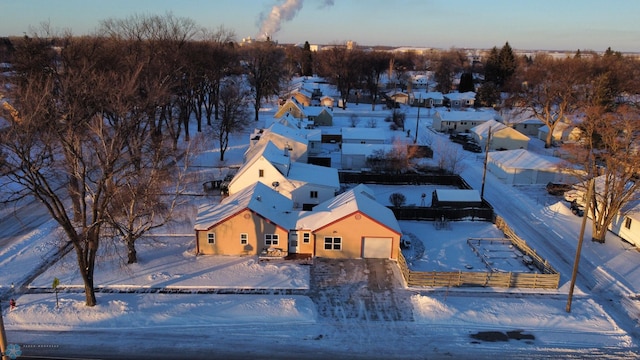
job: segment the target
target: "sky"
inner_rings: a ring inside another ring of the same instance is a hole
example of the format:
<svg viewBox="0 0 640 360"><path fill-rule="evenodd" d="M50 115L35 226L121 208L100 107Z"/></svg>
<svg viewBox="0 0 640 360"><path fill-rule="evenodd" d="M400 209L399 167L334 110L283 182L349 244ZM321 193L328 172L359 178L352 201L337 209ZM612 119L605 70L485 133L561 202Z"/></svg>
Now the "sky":
<svg viewBox="0 0 640 360"><path fill-rule="evenodd" d="M532 50L586 50L603 51L610 47L615 51L640 52L640 28L637 24L637 15L640 11L640 2L624 0L521 0L460 0L453 2L445 0L226 0L112 0L108 1L64 0L0 0L0 36L29 34L43 22L47 22L55 29L70 29L76 35L92 33L102 20L111 18L122 19L135 15L162 15L169 12L176 16L190 18L201 26L212 29L222 26L235 32L237 41L248 37L257 38L268 32L273 40L284 43L339 44L349 41L371 46L377 45L443 48L485 48L500 47L508 41L513 49Z"/></svg>

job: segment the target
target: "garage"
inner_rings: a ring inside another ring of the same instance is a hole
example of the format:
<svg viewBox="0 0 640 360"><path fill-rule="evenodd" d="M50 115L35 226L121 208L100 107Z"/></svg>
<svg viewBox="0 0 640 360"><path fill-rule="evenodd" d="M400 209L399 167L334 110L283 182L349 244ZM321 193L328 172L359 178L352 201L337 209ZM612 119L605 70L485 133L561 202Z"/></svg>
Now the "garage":
<svg viewBox="0 0 640 360"><path fill-rule="evenodd" d="M392 250L393 238L365 237L363 240L363 258L375 258L386 259L391 258Z"/></svg>

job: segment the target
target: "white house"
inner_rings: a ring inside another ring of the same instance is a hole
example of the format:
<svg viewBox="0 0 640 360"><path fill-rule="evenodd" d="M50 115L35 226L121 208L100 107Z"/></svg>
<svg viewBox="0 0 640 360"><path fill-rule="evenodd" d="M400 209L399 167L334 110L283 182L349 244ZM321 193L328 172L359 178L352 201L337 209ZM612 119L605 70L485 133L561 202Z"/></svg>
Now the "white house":
<svg viewBox="0 0 640 360"><path fill-rule="evenodd" d="M261 150L260 148L270 141L279 148L287 151L291 161L307 162L309 142L306 137L307 130L290 127L274 121L268 129L257 129L251 136L250 146L244 154L244 160L245 162Z"/></svg>
<svg viewBox="0 0 640 360"><path fill-rule="evenodd" d="M621 238L639 248L640 248L640 193L636 193L621 211L617 214L609 228L611 232L617 235ZM575 185L574 189L565 194L565 199L571 198L575 199L577 203L583 206L586 204L586 191L587 185L584 181ZM602 195L604 191L606 177L602 175L595 178L594 185L597 202L603 202ZM587 216L592 217L591 210ZM632 186L629 182L628 186Z"/></svg>
<svg viewBox="0 0 640 360"><path fill-rule="evenodd" d="M506 125L495 120L489 120L470 129L470 134L483 149L485 148L488 137L491 136L489 143L489 150L504 150L527 149L530 139L529 137Z"/></svg>
<svg viewBox="0 0 640 360"><path fill-rule="evenodd" d="M487 169L503 182L510 185L541 184L547 184L548 182L565 183L574 183L578 180L568 171L566 162L559 158L541 155L524 149L515 149L517 150L500 151L496 151L488 153Z"/></svg>
<svg viewBox="0 0 640 360"><path fill-rule="evenodd" d="M269 141L251 158L243 164L229 184L228 189L230 196L259 181L276 190L292 200L296 208L309 208L334 196L340 189L338 173L337 169L298 162L292 162L286 151L278 148L275 144Z"/></svg>
<svg viewBox="0 0 640 360"><path fill-rule="evenodd" d="M557 143L574 142L580 139L581 134L581 130L577 126L564 122L559 122L555 125L552 137L552 142ZM545 125L541 127L538 132L538 139L545 141L549 132L549 127Z"/></svg>
<svg viewBox="0 0 640 360"><path fill-rule="evenodd" d="M611 225L610 230L621 238L635 246L640 248L640 200L633 200L623 210L621 214L616 217Z"/></svg>
<svg viewBox="0 0 640 360"><path fill-rule="evenodd" d="M440 92L415 91L410 93L410 105L430 108L443 106L444 102L444 95Z"/></svg>
<svg viewBox="0 0 640 360"><path fill-rule="evenodd" d="M444 99L445 105L447 105L453 109L456 109L468 107L474 107L476 94L477 93L469 91L470 92L458 93L459 92L444 94Z"/></svg>
<svg viewBox="0 0 640 360"><path fill-rule="evenodd" d="M468 111L444 111L438 110L433 116L433 121L432 126L434 130L442 132L467 132L472 128L490 120L495 120L499 118L496 112L492 111L476 111L472 110Z"/></svg>

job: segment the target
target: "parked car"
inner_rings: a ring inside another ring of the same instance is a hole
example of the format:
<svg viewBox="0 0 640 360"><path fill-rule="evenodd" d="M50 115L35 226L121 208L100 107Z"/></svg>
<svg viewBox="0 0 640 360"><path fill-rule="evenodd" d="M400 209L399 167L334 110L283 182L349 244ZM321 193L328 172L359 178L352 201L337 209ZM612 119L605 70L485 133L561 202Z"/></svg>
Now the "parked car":
<svg viewBox="0 0 640 360"><path fill-rule="evenodd" d="M571 203L570 208L572 213L580 217L584 216L584 208L583 206L578 204L576 200L573 200Z"/></svg>
<svg viewBox="0 0 640 360"><path fill-rule="evenodd" d="M467 142L463 144L463 149L466 150L477 153L481 153L482 152L482 148L477 143L471 142Z"/></svg>
<svg viewBox="0 0 640 360"><path fill-rule="evenodd" d="M453 133L455 134L450 134L449 139L453 142L459 143L460 144L464 144L472 140L469 134L463 133Z"/></svg>
<svg viewBox="0 0 640 360"><path fill-rule="evenodd" d="M561 196L565 194L565 192L566 192L572 189L572 185L571 184L550 182L546 185L546 189L549 194L557 196Z"/></svg>

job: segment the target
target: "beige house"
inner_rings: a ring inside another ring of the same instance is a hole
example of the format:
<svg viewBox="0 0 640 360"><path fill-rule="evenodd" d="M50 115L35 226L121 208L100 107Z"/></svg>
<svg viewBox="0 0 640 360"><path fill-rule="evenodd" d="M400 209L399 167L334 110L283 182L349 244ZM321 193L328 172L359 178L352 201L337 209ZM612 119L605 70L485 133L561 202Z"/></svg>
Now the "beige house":
<svg viewBox="0 0 640 360"><path fill-rule="evenodd" d="M240 192L223 199L221 203L203 206L199 208L194 228L196 233L196 254L237 255L257 255L265 248L273 247L278 248L287 247L288 231L296 221L291 217L292 201L265 185L258 182Z"/></svg>
<svg viewBox="0 0 640 360"><path fill-rule="evenodd" d="M484 149L488 138L491 137L489 141L489 150L504 150L527 149L530 138L514 129L500 122L493 120L489 120L469 130L473 139Z"/></svg>
<svg viewBox="0 0 640 360"><path fill-rule="evenodd" d="M314 240L313 256L320 257L341 259L350 258L380 258L397 259L401 234L401 229L393 213L390 209L376 201L371 189L364 185L359 185L317 206L312 211L301 212L296 223L296 229L303 232L308 231Z"/></svg>
<svg viewBox="0 0 640 360"><path fill-rule="evenodd" d="M401 229L392 211L376 201L372 191L364 185L359 185L323 203L308 211L291 211L293 205L290 200L264 184L256 183L238 193L226 198L219 204L200 207L195 224L197 254L233 255L258 255L269 249L277 249L281 255L304 254L310 256L340 259L353 258L375 258L398 259Z"/></svg>
<svg viewBox="0 0 640 360"><path fill-rule="evenodd" d="M274 115L274 119L280 119L284 117L289 116L302 121L306 121L316 126L331 126L333 123L333 113L330 107L322 106L306 106L300 102L295 97L291 97L283 103Z"/></svg>

